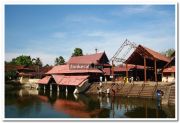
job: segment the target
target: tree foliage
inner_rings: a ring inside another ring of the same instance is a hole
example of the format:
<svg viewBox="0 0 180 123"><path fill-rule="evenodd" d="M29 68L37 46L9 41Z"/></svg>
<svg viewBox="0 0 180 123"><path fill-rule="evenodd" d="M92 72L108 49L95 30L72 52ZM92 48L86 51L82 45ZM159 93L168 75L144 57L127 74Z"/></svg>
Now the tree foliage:
<svg viewBox="0 0 180 123"><path fill-rule="evenodd" d="M17 79L17 72L14 70L10 71L5 72L5 80L10 80Z"/></svg>
<svg viewBox="0 0 180 123"><path fill-rule="evenodd" d="M15 58L12 59L11 63L16 65L20 65L29 66L33 64L32 60L30 56L22 55L20 56L19 56Z"/></svg>
<svg viewBox="0 0 180 123"><path fill-rule="evenodd" d="M56 58L55 61L55 65L61 65L65 64L65 59L61 56L60 56Z"/></svg>
<svg viewBox="0 0 180 123"><path fill-rule="evenodd" d="M171 55L176 51L172 48L167 50L163 52L162 53L162 54L168 56L166 57L171 57Z"/></svg>
<svg viewBox="0 0 180 123"><path fill-rule="evenodd" d="M5 64L9 64L8 63L16 65L30 66L33 65L41 67L43 66L43 64L39 57L35 58L31 58L30 56L22 55L20 56L19 56L15 58L12 59L12 61L8 62L5 61Z"/></svg>
<svg viewBox="0 0 180 123"><path fill-rule="evenodd" d="M83 54L83 52L81 48L75 48L74 51L75 52L71 55L74 56L82 56Z"/></svg>
<svg viewBox="0 0 180 123"><path fill-rule="evenodd" d="M35 65L41 67L43 66L42 62L38 56L37 58L33 58L32 61L34 66Z"/></svg>

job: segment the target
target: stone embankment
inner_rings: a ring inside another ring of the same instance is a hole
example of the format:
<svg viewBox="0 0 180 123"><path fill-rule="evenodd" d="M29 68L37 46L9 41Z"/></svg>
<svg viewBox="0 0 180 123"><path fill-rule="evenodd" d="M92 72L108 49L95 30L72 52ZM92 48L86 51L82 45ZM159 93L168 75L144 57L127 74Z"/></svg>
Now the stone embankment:
<svg viewBox="0 0 180 123"><path fill-rule="evenodd" d="M102 84L101 86L99 82L96 82L92 84L86 92L87 93L95 94L99 94L99 92L101 92L100 94L107 94L108 91L106 90L110 90L110 95L118 95L128 97L133 97L146 98L150 98L155 99L157 98L156 94L157 90L161 90L163 93L162 100L162 104L175 104L175 83L169 83L157 82L159 83L153 82L145 82L147 83L141 82L126 83L122 82L102 82ZM101 91L98 90L102 89L101 90Z"/></svg>

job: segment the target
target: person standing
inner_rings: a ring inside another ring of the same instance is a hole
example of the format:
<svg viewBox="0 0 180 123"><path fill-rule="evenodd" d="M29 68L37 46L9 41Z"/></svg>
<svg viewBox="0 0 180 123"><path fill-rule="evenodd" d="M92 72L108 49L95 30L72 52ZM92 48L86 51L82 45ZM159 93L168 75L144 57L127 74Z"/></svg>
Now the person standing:
<svg viewBox="0 0 180 123"><path fill-rule="evenodd" d="M100 82L102 82L102 76L100 76Z"/></svg>

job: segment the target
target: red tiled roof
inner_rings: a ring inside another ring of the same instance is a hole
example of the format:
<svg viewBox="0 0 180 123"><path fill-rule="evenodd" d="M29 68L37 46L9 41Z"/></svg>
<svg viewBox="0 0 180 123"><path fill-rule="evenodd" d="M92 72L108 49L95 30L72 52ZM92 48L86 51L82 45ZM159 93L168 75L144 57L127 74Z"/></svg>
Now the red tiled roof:
<svg viewBox="0 0 180 123"><path fill-rule="evenodd" d="M55 81L57 84L60 83L64 76L65 75L53 75L53 77Z"/></svg>
<svg viewBox="0 0 180 123"><path fill-rule="evenodd" d="M154 61L156 58L157 68L161 68L167 63L170 61L170 58L163 55L157 52L143 46L139 45L135 50L129 57L125 62L127 64L133 64L140 65L144 65L144 57L145 57L147 61L146 64L147 62L146 66L151 67L155 66L154 65Z"/></svg>
<svg viewBox="0 0 180 123"><path fill-rule="evenodd" d="M103 72L98 69L69 69L69 65L57 65L59 66L54 66L51 70L46 73L47 74L58 74L73 73L101 73Z"/></svg>
<svg viewBox="0 0 180 123"><path fill-rule="evenodd" d="M68 60L68 64L82 64L80 63L86 64L90 64L95 63L93 64L98 64L98 59L99 61L104 53L103 51L103 53L99 53L88 55L81 56L77 56L71 57L69 61Z"/></svg>
<svg viewBox="0 0 180 123"><path fill-rule="evenodd" d="M54 78L57 84L62 85L66 85L77 86L84 82L88 77L89 76L69 76L57 75L53 75Z"/></svg>
<svg viewBox="0 0 180 123"><path fill-rule="evenodd" d="M124 65L120 65L115 67L114 66L114 71L117 72L126 71L126 66ZM128 72L129 70L130 69L131 69L130 65L129 67L128 65Z"/></svg>
<svg viewBox="0 0 180 123"><path fill-rule="evenodd" d="M47 84L51 78L51 76L47 76L43 78L38 81L37 83L42 84Z"/></svg>
<svg viewBox="0 0 180 123"><path fill-rule="evenodd" d="M126 71L126 66L124 65L121 65L114 67L114 71L117 72L121 72ZM131 69L135 68L140 69L144 69L144 66L136 65L128 64L128 71Z"/></svg>
<svg viewBox="0 0 180 123"><path fill-rule="evenodd" d="M54 67L50 66L47 66L49 67L44 67L40 68L39 72L41 73L45 73L52 69Z"/></svg>
<svg viewBox="0 0 180 123"><path fill-rule="evenodd" d="M33 76L33 74L31 73L25 73L21 72L17 74L19 75L17 76Z"/></svg>
<svg viewBox="0 0 180 123"><path fill-rule="evenodd" d="M172 67L165 68L163 71L163 73L171 73L175 72L175 66L170 66Z"/></svg>
<svg viewBox="0 0 180 123"><path fill-rule="evenodd" d="M111 75L111 68L103 68L103 73L104 71L105 75Z"/></svg>
<svg viewBox="0 0 180 123"><path fill-rule="evenodd" d="M170 58L166 57L166 56L159 53L155 51L141 45L140 46L142 47L148 52L155 58L163 61L169 62L170 60Z"/></svg>

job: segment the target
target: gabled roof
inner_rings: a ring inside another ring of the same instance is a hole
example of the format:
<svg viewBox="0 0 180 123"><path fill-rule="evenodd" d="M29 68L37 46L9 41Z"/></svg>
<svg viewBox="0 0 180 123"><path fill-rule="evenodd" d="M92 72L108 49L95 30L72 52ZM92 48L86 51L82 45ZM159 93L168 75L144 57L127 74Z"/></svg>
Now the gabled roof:
<svg viewBox="0 0 180 123"><path fill-rule="evenodd" d="M95 68L93 69L69 69L69 65L57 65L59 66L54 66L51 70L46 73L47 74L59 74L74 73L102 73L102 71L99 71L101 70Z"/></svg>
<svg viewBox="0 0 180 123"><path fill-rule="evenodd" d="M165 56L166 55L163 55L159 53L144 46L140 45L140 47L144 48L148 53L158 60L169 62L170 60L170 58Z"/></svg>
<svg viewBox="0 0 180 123"><path fill-rule="evenodd" d="M165 68L163 71L163 73L171 73L175 72L175 66L170 66L172 67Z"/></svg>
<svg viewBox="0 0 180 123"><path fill-rule="evenodd" d="M109 61L104 51L103 53L99 53L88 55L81 56L77 56L71 57L67 63L68 64L90 64L95 63L93 64L98 64L102 57L104 57Z"/></svg>
<svg viewBox="0 0 180 123"><path fill-rule="evenodd" d="M114 72L125 72L126 70L126 66L124 65L119 65L114 67ZM134 68L139 69L144 69L144 66L136 65L128 64L128 71L131 69L136 69Z"/></svg>
<svg viewBox="0 0 180 123"><path fill-rule="evenodd" d="M77 86L83 83L84 81L85 83L85 79L86 81L89 76L69 76L57 75L53 75L53 77L55 80L57 84L62 85L66 85Z"/></svg>
<svg viewBox="0 0 180 123"><path fill-rule="evenodd" d="M111 75L111 68L103 68L104 75Z"/></svg>
<svg viewBox="0 0 180 123"><path fill-rule="evenodd" d="M154 62L153 62L156 58L157 64L157 68L161 68L167 63L170 61L170 58L155 51L145 47L141 45L139 45L135 50L125 62L125 63L130 64L140 65L144 65L144 56L147 60L147 66L153 67L154 66Z"/></svg>
<svg viewBox="0 0 180 123"><path fill-rule="evenodd" d="M164 66L162 71L165 73L170 72L175 72L175 52L170 56L172 56L170 62L169 62Z"/></svg>
<svg viewBox="0 0 180 123"><path fill-rule="evenodd" d="M51 76L47 76L41 79L36 83L40 84L47 84L51 78Z"/></svg>

